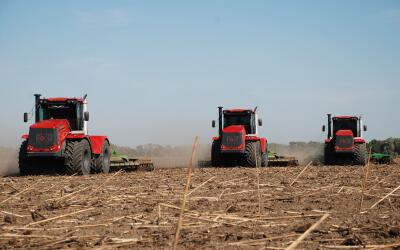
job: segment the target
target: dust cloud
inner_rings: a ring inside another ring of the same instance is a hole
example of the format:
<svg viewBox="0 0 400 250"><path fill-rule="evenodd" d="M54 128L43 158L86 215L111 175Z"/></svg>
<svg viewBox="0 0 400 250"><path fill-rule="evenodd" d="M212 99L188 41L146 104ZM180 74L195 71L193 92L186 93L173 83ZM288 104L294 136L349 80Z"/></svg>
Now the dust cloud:
<svg viewBox="0 0 400 250"><path fill-rule="evenodd" d="M317 142L291 142L288 144L282 144L272 143L268 145L268 150L278 154L278 155L288 157L294 157L303 165L312 161L315 163L322 163L324 144ZM183 167L187 166L190 160L192 147L190 146L181 146L170 148L170 150L165 150L168 147L160 147L164 150L160 150L162 154L153 152L146 154L151 157L156 167ZM207 161L211 160L211 144L203 144L198 147L195 161L199 160L203 161Z"/></svg>
<svg viewBox="0 0 400 250"><path fill-rule="evenodd" d="M18 168L17 151L16 149L12 148L4 147L0 146L0 176L4 176L13 175L17 174L19 172Z"/></svg>
<svg viewBox="0 0 400 250"><path fill-rule="evenodd" d="M179 146L174 148L167 153L161 154L154 154L150 156L155 166L161 168L173 168L177 167L178 168L187 167L190 162L192 151L192 146ZM197 149L194 161L194 165L196 166L199 159L205 160L203 159L209 160L211 159L210 155L211 145L199 145Z"/></svg>
<svg viewBox="0 0 400 250"><path fill-rule="evenodd" d="M112 148L115 153L123 155L127 155L131 157L150 157L156 167L162 168L183 167L187 167L190 161L192 150L192 146L188 145L174 146L165 146L149 143L151 144L140 145L135 148L126 147L122 146L112 145ZM211 145L207 144L200 144L197 149L194 161L196 164L199 159L204 160L210 160L210 155Z"/></svg>
<svg viewBox="0 0 400 250"><path fill-rule="evenodd" d="M272 143L269 146L268 150L277 153L278 155L295 157L299 162L302 165L306 164L312 161L315 163L322 162L324 144L317 142L290 142L289 145L280 144Z"/></svg>
<svg viewBox="0 0 400 250"><path fill-rule="evenodd" d="M192 147L190 146L178 146L174 147L149 144L153 146L146 145L137 147L135 152L129 152L134 156L146 156L151 157L156 167L187 167L190 160ZM322 163L324 144L317 142L291 142L288 144L282 144L272 143L268 145L268 150L278 154L279 155L289 157L294 157L303 165L311 161L315 163ZM211 160L211 144L203 144L198 146L195 162L198 160L205 161ZM146 150L137 150L141 148Z"/></svg>

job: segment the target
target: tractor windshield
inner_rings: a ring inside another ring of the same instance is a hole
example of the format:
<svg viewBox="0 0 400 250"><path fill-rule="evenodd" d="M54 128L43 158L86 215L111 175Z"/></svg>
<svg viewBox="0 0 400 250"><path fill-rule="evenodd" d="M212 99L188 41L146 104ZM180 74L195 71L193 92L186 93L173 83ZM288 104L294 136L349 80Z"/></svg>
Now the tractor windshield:
<svg viewBox="0 0 400 250"><path fill-rule="evenodd" d="M77 103L54 102L46 102L39 105L39 120L60 119L68 119L72 131L73 130L83 130L83 122L81 108L81 104Z"/></svg>
<svg viewBox="0 0 400 250"><path fill-rule="evenodd" d="M252 114L246 113L240 113L236 114L225 114L224 117L224 127L230 126L233 125L243 125L245 128L247 134L251 134L255 133L254 129L255 127L253 116Z"/></svg>
<svg viewBox="0 0 400 250"><path fill-rule="evenodd" d="M333 132L335 135L337 131L340 130L350 130L352 131L354 136L359 136L358 129L358 119L354 119L351 118L347 119L334 119L333 122Z"/></svg>

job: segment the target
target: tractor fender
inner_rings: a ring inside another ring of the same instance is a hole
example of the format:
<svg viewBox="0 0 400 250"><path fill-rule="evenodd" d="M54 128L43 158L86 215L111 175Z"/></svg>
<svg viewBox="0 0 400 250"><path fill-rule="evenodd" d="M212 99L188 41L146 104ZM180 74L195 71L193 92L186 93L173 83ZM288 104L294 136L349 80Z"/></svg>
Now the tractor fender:
<svg viewBox="0 0 400 250"><path fill-rule="evenodd" d="M103 148L102 148L104 143L107 139L108 142L108 138L105 136L90 136L85 135L82 133L78 134L68 134L66 138L66 139L73 140L87 140L89 143L91 150L92 154L99 155L102 153Z"/></svg>
<svg viewBox="0 0 400 250"><path fill-rule="evenodd" d="M262 153L266 153L267 151L267 139L265 138L260 138L261 151Z"/></svg>
<svg viewBox="0 0 400 250"><path fill-rule="evenodd" d="M69 133L68 135L67 133L66 139L70 139L72 140L76 139L80 140L85 138L88 137L84 135L86 134L81 133L75 134Z"/></svg>
<svg viewBox="0 0 400 250"><path fill-rule="evenodd" d="M362 144L362 143L366 143L365 139L363 138L357 137L355 138L354 139L354 143L358 143L357 144L359 143Z"/></svg>
<svg viewBox="0 0 400 250"><path fill-rule="evenodd" d="M247 140L245 141L259 141L260 143L261 149L261 153L265 153L267 149L267 139L265 138L252 135L246 135L245 139Z"/></svg>
<svg viewBox="0 0 400 250"><path fill-rule="evenodd" d="M101 154L103 150L103 146L105 141L109 142L107 137L105 136L87 136L89 140L91 146L92 154L99 155Z"/></svg>

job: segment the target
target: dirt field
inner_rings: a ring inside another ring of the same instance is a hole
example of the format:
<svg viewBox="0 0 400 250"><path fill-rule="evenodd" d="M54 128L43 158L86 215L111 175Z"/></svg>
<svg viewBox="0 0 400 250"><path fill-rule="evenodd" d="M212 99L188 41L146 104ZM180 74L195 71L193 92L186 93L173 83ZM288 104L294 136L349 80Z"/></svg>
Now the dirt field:
<svg viewBox="0 0 400 250"><path fill-rule="evenodd" d="M179 245L180 249L282 249L288 246L327 212L330 216L302 241L298 249L351 249L366 248L370 249L395 248L400 246L400 189L371 209L371 206L400 185L400 165L384 166L371 165L360 214L360 205L363 167L310 167L290 186L304 166L289 168L266 168L260 170L260 185L257 185L257 170L246 168L218 169L212 168L194 169ZM114 173L101 175L79 176L59 176L5 177L0 179L0 217L1 221L0 248L32 248L39 249L100 247L105 248L170 248L173 243L179 211L180 199L182 195L186 178L186 169L158 169L153 172Z"/></svg>

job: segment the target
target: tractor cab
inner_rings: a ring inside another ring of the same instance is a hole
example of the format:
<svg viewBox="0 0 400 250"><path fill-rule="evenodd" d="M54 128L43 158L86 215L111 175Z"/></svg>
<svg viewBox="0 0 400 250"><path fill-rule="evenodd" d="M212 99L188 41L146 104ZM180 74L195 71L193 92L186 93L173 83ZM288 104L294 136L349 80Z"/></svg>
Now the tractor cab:
<svg viewBox="0 0 400 250"><path fill-rule="evenodd" d="M225 110L223 111L224 119L224 128L226 128L232 126L243 126L245 130L246 134L258 134L258 128L257 124L256 123L257 117L256 113L252 110L237 109L234 109L230 110ZM258 120L259 124L258 125L261 124L261 120Z"/></svg>
<svg viewBox="0 0 400 250"><path fill-rule="evenodd" d="M362 132L360 128L361 120L359 117L353 116L338 116L332 118L333 128L333 133L334 137L336 134L336 137L339 131L342 131L347 130L349 135L349 131L355 137L361 137L361 132Z"/></svg>
<svg viewBox="0 0 400 250"><path fill-rule="evenodd" d="M223 111L223 127L221 135L222 142L221 147L221 151L226 153L239 152L244 152L245 148L246 135L258 135L258 127L256 123L257 117L255 110L243 109L228 109ZM261 120L259 120L259 121L261 125Z"/></svg>
<svg viewBox="0 0 400 250"><path fill-rule="evenodd" d="M256 111L257 107L253 110L249 109L232 109L222 110L222 107L219 107L219 132L220 136L224 131L240 130L245 132L245 135L258 135L258 126L262 126L262 120L258 118ZM212 122L213 129L216 125L215 119Z"/></svg>
<svg viewBox="0 0 400 250"><path fill-rule="evenodd" d="M87 111L86 96L83 98L40 98L40 95L35 95L35 123L38 124L48 121L48 124L51 120L55 123L59 123L63 121L67 121L70 131L77 131L82 133L87 134L87 122L89 119L89 114ZM28 120L28 115L26 112L24 115L24 121L27 122Z"/></svg>

